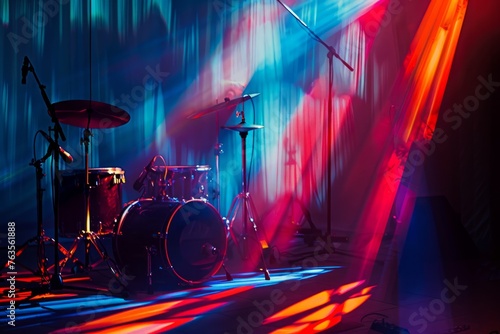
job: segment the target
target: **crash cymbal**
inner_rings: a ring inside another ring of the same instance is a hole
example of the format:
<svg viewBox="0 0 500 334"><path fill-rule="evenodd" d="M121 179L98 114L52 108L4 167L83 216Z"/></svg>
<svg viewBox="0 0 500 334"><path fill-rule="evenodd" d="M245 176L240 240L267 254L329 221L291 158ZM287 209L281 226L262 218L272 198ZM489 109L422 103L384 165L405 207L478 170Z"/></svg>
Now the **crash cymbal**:
<svg viewBox="0 0 500 334"><path fill-rule="evenodd" d="M232 126L223 126L222 128L234 131L241 132L246 132L254 130L263 128L265 126L252 124L244 123L239 123L238 125Z"/></svg>
<svg viewBox="0 0 500 334"><path fill-rule="evenodd" d="M101 102L85 100L67 100L59 102L53 104L55 115L58 119L60 123L66 124L83 128L114 128L126 124L130 119L130 115L124 110L116 106Z"/></svg>
<svg viewBox="0 0 500 334"><path fill-rule="evenodd" d="M226 101L204 109L188 116L188 118L192 119L196 119L207 115L216 112L221 112L226 110L231 111L239 104L257 96L261 93L254 93L252 94L246 94L240 97L230 100L226 98Z"/></svg>

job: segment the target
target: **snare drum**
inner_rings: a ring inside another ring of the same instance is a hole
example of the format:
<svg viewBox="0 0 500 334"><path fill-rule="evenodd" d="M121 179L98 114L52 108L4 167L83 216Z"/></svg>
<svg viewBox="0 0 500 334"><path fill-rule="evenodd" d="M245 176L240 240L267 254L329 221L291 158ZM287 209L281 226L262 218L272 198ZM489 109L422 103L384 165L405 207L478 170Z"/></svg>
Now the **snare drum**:
<svg viewBox="0 0 500 334"><path fill-rule="evenodd" d="M113 227L115 219L119 216L123 206L122 199L122 184L125 183L124 171L119 168L89 168L89 182L90 190L89 194L90 206L90 231L102 234L108 234L113 232ZM59 229L61 234L66 237L73 237L86 230L86 213L85 190L86 183L85 170L66 170L61 172L61 182L59 206L59 210L60 224Z"/></svg>
<svg viewBox="0 0 500 334"><path fill-rule="evenodd" d="M154 166L148 174L142 197L147 198L152 198L164 200L170 200L187 201L193 199L203 199L208 200L209 195L208 190L209 183L211 182L210 173L211 168L206 165L196 165L194 166Z"/></svg>

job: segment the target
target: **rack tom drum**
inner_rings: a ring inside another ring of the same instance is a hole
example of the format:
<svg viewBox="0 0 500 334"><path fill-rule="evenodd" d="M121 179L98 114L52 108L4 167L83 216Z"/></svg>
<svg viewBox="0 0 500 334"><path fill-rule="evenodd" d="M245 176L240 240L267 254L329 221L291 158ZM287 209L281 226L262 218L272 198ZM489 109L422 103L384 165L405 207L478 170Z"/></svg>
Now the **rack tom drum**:
<svg viewBox="0 0 500 334"><path fill-rule="evenodd" d="M203 199L208 200L208 186L211 180L209 173L211 169L208 165L203 165L185 166L179 165L173 166L153 166L148 174L147 181L144 188L143 198L152 198L164 200L170 200L187 201L193 199Z"/></svg>

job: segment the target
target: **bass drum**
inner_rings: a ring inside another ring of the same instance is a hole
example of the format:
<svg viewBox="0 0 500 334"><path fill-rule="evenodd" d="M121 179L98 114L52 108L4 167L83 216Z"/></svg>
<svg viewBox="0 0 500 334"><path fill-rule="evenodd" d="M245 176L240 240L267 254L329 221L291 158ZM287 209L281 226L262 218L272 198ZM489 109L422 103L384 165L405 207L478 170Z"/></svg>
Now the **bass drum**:
<svg viewBox="0 0 500 334"><path fill-rule="evenodd" d="M226 228L222 218L214 207L203 200L192 200L184 203L177 201L157 201L153 199L140 199L126 206L116 223L115 232L113 238L113 250L116 262L127 277L139 283L146 282L150 271L153 283L167 283L198 284L207 280L219 271L223 263L227 245ZM147 270L148 252L151 259L151 271Z"/></svg>

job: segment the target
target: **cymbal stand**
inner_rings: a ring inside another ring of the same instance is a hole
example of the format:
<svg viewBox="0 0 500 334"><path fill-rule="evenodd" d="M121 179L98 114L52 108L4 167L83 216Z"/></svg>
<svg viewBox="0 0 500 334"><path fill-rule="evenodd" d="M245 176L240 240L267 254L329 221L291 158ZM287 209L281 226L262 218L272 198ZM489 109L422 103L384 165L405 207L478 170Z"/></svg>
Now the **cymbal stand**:
<svg viewBox="0 0 500 334"><path fill-rule="evenodd" d="M239 132L241 138L242 156L242 192L237 195L233 200L227 215L227 219L229 219L229 232L232 239L236 246L243 254L241 254L244 259L249 256L247 255L248 249L247 244L249 241L247 235L247 223L250 223L258 240L258 232L256 216L257 211L248 190L246 167L246 139L249 129L245 127L245 119L244 112L241 112L242 117L241 126L237 131ZM240 247L240 242L233 231L233 227L239 208L243 208L243 226L241 238L244 244ZM263 269L266 281L271 279L265 261L262 243L260 249L260 254L263 265Z"/></svg>
<svg viewBox="0 0 500 334"><path fill-rule="evenodd" d="M216 200L216 208L220 213L220 176L219 157L223 152L222 147L222 143L217 142L214 147L215 162L216 168L216 183L214 191L214 195Z"/></svg>
<svg viewBox="0 0 500 334"><path fill-rule="evenodd" d="M92 133L88 127L84 130L81 142L85 148L85 188L84 192L86 221L85 230L80 232L80 233L75 239L71 247L68 251L68 254L63 263L63 267L69 259L73 259L77 266L73 269L76 271L82 271L85 269L92 269L97 266L100 262L105 261L111 271L121 284L120 278L120 273L118 269L110 264L111 259L107 254L105 250L101 249L100 240L97 234L91 231L90 222L90 193L89 170L88 156L89 154L89 144ZM74 256L80 242L80 240L83 240L85 253L85 263L81 264ZM90 246L93 245L101 259L98 263L90 264ZM89 125L92 112L90 108L88 111ZM115 265L114 260L112 265Z"/></svg>
<svg viewBox="0 0 500 334"><path fill-rule="evenodd" d="M224 153L222 149L223 144L219 142L219 113L216 113L216 143L214 146L215 163L216 171L216 182L214 192L214 194L216 202L216 208L220 213L220 171L219 158L220 154Z"/></svg>

